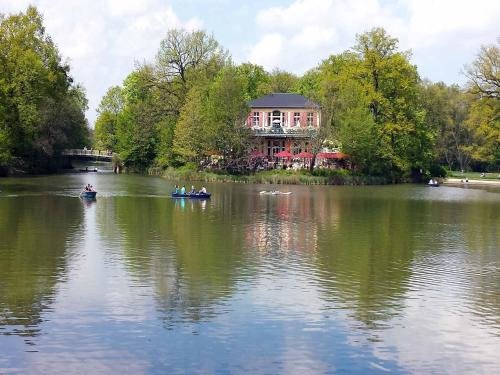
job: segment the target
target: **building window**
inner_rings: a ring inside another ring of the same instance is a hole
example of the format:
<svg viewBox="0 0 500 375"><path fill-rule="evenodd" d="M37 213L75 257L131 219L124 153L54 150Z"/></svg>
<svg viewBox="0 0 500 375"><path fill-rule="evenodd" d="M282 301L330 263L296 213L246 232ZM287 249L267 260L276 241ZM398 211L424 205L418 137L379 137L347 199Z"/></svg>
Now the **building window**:
<svg viewBox="0 0 500 375"><path fill-rule="evenodd" d="M259 112L253 112L252 121L252 126L259 126L259 122L260 116Z"/></svg>
<svg viewBox="0 0 500 375"><path fill-rule="evenodd" d="M272 126L274 127L278 127L282 125L282 121L283 119L282 114L280 111L276 110L272 112Z"/></svg>
<svg viewBox="0 0 500 375"><path fill-rule="evenodd" d="M267 124L265 125L270 126L272 125L272 112L268 112L267 120Z"/></svg>
<svg viewBox="0 0 500 375"><path fill-rule="evenodd" d="M293 126L299 126L300 124L300 112L294 112L293 122Z"/></svg>
<svg viewBox="0 0 500 375"><path fill-rule="evenodd" d="M314 114L312 112L308 112L307 115L307 126L313 126L313 122Z"/></svg>

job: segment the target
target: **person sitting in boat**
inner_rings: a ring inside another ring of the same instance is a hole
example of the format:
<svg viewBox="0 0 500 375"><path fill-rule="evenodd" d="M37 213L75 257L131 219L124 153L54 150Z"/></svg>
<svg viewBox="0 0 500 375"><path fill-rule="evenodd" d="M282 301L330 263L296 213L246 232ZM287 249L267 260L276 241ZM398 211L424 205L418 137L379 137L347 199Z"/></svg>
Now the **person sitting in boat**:
<svg viewBox="0 0 500 375"><path fill-rule="evenodd" d="M177 194L179 193L179 189L178 185L175 185L174 193Z"/></svg>
<svg viewBox="0 0 500 375"><path fill-rule="evenodd" d="M183 185L180 191L180 194L185 195L186 191L186 189L184 185Z"/></svg>
<svg viewBox="0 0 500 375"><path fill-rule="evenodd" d="M198 192L202 194L206 194L207 192L206 188L204 187L206 186L202 186L201 190Z"/></svg>
<svg viewBox="0 0 500 375"><path fill-rule="evenodd" d="M194 185L192 185L190 192L190 194L195 194L196 192Z"/></svg>

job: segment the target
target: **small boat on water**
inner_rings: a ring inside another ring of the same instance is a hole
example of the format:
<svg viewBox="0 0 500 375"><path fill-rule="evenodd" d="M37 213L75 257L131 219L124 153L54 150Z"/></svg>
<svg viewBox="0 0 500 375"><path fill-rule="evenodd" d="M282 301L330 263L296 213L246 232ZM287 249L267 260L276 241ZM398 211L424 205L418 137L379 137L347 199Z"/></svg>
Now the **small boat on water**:
<svg viewBox="0 0 500 375"><path fill-rule="evenodd" d="M83 169L79 169L79 172L85 173L94 172L98 172L98 170L99 169L95 168L90 169L87 168Z"/></svg>
<svg viewBox="0 0 500 375"><path fill-rule="evenodd" d="M439 183L438 180L431 179L428 183L428 186L433 187L439 187Z"/></svg>
<svg viewBox="0 0 500 375"><path fill-rule="evenodd" d="M288 192L274 191L260 191L259 194L264 195L288 195L292 194L292 192Z"/></svg>
<svg viewBox="0 0 500 375"><path fill-rule="evenodd" d="M204 193L200 192L196 193L184 193L186 194L177 193L173 192L171 195L172 198L179 198L198 199L210 199L211 195L210 193Z"/></svg>
<svg viewBox="0 0 500 375"><path fill-rule="evenodd" d="M96 197L97 192L95 191L83 191L80 193L80 197L82 198L89 199L95 199Z"/></svg>

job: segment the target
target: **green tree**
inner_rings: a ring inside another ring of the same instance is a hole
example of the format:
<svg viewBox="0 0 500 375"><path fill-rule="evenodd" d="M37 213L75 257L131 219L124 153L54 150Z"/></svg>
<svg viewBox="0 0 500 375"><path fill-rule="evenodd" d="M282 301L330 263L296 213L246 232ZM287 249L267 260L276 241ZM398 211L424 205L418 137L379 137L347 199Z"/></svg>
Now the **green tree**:
<svg viewBox="0 0 500 375"><path fill-rule="evenodd" d="M281 93L296 92L295 88L298 82L297 76L293 74L276 68L271 72L270 76L270 80L269 87L266 91L268 92Z"/></svg>
<svg viewBox="0 0 500 375"><path fill-rule="evenodd" d="M57 49L51 38L46 34L42 17L35 8L30 6L24 13L0 17L0 64L2 68L0 75L0 170L13 166L34 170L47 169L51 167L50 159L58 156L63 148L80 146L88 141L89 132L84 114L87 105L83 89L73 84L68 65L62 63Z"/></svg>
<svg viewBox="0 0 500 375"><path fill-rule="evenodd" d="M477 57L470 66L466 66L465 74L469 79L469 86L471 91L476 94L481 94L482 97L486 97L500 99L500 38L498 38L496 45L482 46Z"/></svg>
<svg viewBox="0 0 500 375"><path fill-rule="evenodd" d="M473 137L474 142L470 149L474 160L493 170L498 170L500 167L500 98L487 97L474 100L471 105L466 123Z"/></svg>
<svg viewBox="0 0 500 375"><path fill-rule="evenodd" d="M236 67L237 71L246 79L246 92L250 99L255 99L264 95L271 93L270 88L270 76L261 66L249 63L244 63Z"/></svg>
<svg viewBox="0 0 500 375"><path fill-rule="evenodd" d="M466 67L466 75L469 79L468 86L473 98L468 119L467 124L473 136L474 141L470 149L473 159L477 162L481 164L480 169L483 165L497 170L500 166L500 39L498 39L496 45L482 46L477 57L470 66Z"/></svg>
<svg viewBox="0 0 500 375"><path fill-rule="evenodd" d="M227 67L220 71L220 72L211 86L209 91L207 107L208 131L208 138L212 146L227 159L232 159L240 157L248 150L250 131L245 125L245 120L249 112L249 108L247 103L249 98L246 94L246 84L245 80L234 67Z"/></svg>
<svg viewBox="0 0 500 375"><path fill-rule="evenodd" d="M157 155L156 149L159 137L157 124L160 120L160 115L157 110L156 105L157 102L155 89L149 85L153 72L150 66L144 66L132 72L125 80L123 89L124 107L117 117L116 130L116 138L117 142L116 147L125 166L133 170L143 170L151 166Z"/></svg>
<svg viewBox="0 0 500 375"><path fill-rule="evenodd" d="M157 126L161 141L157 145L157 163L163 166L174 164L178 162L175 158L174 147L174 136L179 119L180 112L186 102L188 93L193 86L205 85L215 77L221 68L227 64L229 60L228 54L213 37L202 31L191 32L175 29L169 31L166 37L161 41L160 48L157 54L154 66L154 74L150 83L156 90L156 109L160 116Z"/></svg>
<svg viewBox="0 0 500 375"><path fill-rule="evenodd" d="M96 149L103 150L108 150L115 151L117 142L116 127L118 115L124 110L125 100L123 96L122 88L118 86L112 86L106 93L102 99L97 110L99 114L97 119L96 119L94 131L94 144Z"/></svg>
<svg viewBox="0 0 500 375"><path fill-rule="evenodd" d="M422 88L421 99L426 112L425 121L428 127L432 130L435 140L435 153L437 161L442 164L446 164L450 170L456 167L463 170L468 169L471 157L472 135L470 130L466 123L470 106L470 96L466 92L456 85L447 86L441 82L436 83L424 82Z"/></svg>
<svg viewBox="0 0 500 375"><path fill-rule="evenodd" d="M199 162L201 158L210 147L208 143L207 134L208 121L207 117L206 104L208 96L208 87L196 86L190 90L181 112L178 124L175 129L173 147L174 145L174 152L178 157L178 159L182 164L190 161Z"/></svg>

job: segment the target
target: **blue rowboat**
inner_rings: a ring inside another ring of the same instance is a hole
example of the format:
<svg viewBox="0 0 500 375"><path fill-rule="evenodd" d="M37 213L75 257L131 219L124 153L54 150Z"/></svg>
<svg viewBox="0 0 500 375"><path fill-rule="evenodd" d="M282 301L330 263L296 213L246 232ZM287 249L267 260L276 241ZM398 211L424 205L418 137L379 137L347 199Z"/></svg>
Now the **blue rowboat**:
<svg viewBox="0 0 500 375"><path fill-rule="evenodd" d="M185 193L187 194L175 193L174 192L171 194L172 198L179 198L198 199L210 199L211 194L209 193Z"/></svg>
<svg viewBox="0 0 500 375"><path fill-rule="evenodd" d="M90 199L95 199L96 197L97 192L95 191L82 191L80 195L81 198Z"/></svg>

